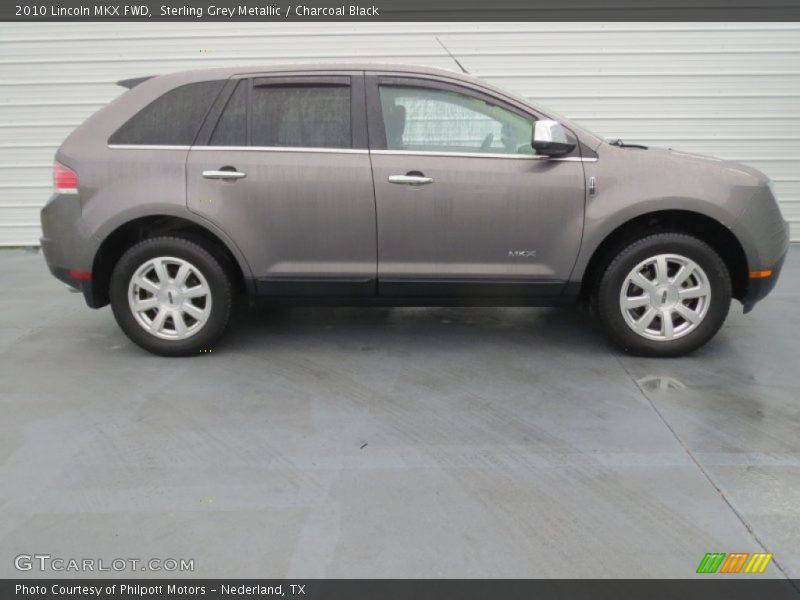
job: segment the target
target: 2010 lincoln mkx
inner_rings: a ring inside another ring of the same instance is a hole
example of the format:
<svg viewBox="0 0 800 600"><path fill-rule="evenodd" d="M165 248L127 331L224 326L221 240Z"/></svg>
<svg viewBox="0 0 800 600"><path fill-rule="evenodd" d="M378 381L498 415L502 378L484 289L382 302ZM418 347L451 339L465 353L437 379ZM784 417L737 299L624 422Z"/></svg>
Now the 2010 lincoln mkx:
<svg viewBox="0 0 800 600"><path fill-rule="evenodd" d="M273 303L412 306L540 306L586 301L611 340L625 350L646 356L677 356L691 351L708 341L724 323L732 298L742 302L747 312L774 287L788 247L789 233L765 175L742 164L674 151L610 142L546 110L470 76L426 68L370 65L294 66L203 70L119 82L129 89L75 130L58 150L54 167L55 192L42 211L42 249L53 275L82 291L89 307L111 306L119 325L136 344L161 355L190 355L213 346L225 330L236 294L257 295Z"/></svg>

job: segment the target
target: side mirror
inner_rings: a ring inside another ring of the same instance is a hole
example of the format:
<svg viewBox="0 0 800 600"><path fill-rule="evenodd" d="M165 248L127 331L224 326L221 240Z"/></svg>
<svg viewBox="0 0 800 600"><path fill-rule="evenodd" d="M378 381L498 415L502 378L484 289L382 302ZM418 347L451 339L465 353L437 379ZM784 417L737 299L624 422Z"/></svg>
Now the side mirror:
<svg viewBox="0 0 800 600"><path fill-rule="evenodd" d="M577 146L577 141L571 133L562 125L558 122L553 120L536 120L534 128L532 146L535 151L539 154L553 157L560 156L570 153Z"/></svg>

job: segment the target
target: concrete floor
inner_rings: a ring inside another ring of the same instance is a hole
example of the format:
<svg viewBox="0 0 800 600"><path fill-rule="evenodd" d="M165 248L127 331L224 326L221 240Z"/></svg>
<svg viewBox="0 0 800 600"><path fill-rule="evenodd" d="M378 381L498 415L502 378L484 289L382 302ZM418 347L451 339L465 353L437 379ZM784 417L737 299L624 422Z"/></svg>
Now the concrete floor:
<svg viewBox="0 0 800 600"><path fill-rule="evenodd" d="M269 309L240 311L226 339L212 354L185 360L152 357L130 344L117 327L109 309L92 311L48 274L38 252L0 251L0 411L0 577L16 576L12 558L21 553L44 553L67 558L194 558L198 577L691 577L705 552L768 551L776 555L767 576L800 576L800 249L793 247L778 289L747 317L737 303L719 336L692 357L672 360L632 359L609 348L587 315L571 309Z"/></svg>

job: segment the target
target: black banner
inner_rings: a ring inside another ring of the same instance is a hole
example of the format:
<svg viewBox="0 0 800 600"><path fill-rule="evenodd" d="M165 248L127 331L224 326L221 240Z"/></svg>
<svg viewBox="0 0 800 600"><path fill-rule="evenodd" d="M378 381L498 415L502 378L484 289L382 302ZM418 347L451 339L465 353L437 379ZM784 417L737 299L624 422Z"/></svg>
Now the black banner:
<svg viewBox="0 0 800 600"><path fill-rule="evenodd" d="M5 600L16 598L70 600L101 599L183 600L191 598L214 600L225 598L257 599L288 598L299 600L607 600L633 599L664 600L671 599L734 600L798 600L798 581L746 578L689 580L359 580L121 580L103 579L29 580L4 580L0 586L0 596Z"/></svg>
<svg viewBox="0 0 800 600"><path fill-rule="evenodd" d="M69 20L92 21L122 20L145 21L763 21L800 21L800 0L575 0L363 0L338 1L334 0L127 0L4 0L0 5L0 21L62 21Z"/></svg>

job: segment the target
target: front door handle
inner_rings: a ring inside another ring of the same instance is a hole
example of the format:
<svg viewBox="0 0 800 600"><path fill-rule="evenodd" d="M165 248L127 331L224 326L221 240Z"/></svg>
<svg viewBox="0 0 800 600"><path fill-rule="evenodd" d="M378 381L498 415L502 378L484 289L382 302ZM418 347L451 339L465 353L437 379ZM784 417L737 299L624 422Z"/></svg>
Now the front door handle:
<svg viewBox="0 0 800 600"><path fill-rule="evenodd" d="M234 170L220 169L222 170L206 170L202 172L202 177L209 179L241 179L247 176L245 173Z"/></svg>
<svg viewBox="0 0 800 600"><path fill-rule="evenodd" d="M405 175L392 175L388 177L389 183L406 185L419 186L433 183L433 178L420 175L414 175L409 174Z"/></svg>

